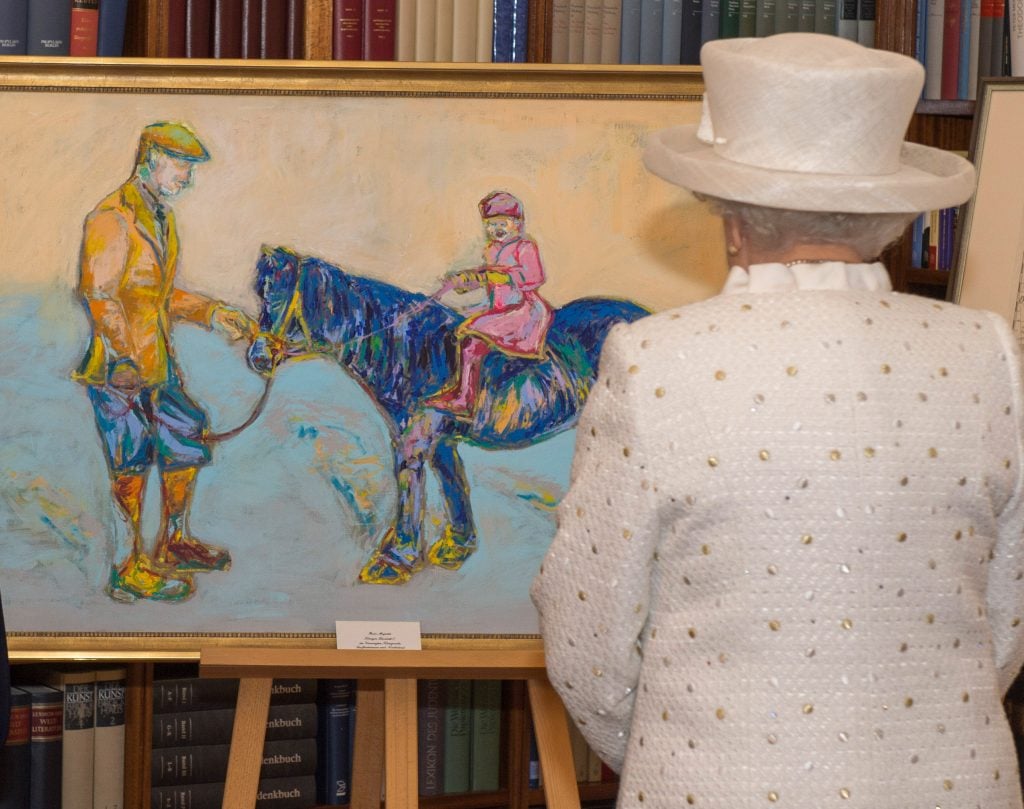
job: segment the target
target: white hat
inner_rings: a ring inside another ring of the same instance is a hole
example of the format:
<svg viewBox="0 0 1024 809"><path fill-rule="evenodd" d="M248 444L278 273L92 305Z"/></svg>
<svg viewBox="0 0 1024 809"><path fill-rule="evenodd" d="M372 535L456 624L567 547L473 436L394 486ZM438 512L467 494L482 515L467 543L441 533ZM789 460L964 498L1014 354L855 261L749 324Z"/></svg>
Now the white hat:
<svg viewBox="0 0 1024 809"><path fill-rule="evenodd" d="M924 211L962 204L974 191L974 166L950 152L902 141L924 84L924 70L918 61L895 53L867 48L840 37L806 33L787 33L769 37L714 40L700 50L706 89L701 125L678 126L651 135L643 156L648 169L665 180L694 191L730 200L771 207L799 210L871 213Z"/></svg>

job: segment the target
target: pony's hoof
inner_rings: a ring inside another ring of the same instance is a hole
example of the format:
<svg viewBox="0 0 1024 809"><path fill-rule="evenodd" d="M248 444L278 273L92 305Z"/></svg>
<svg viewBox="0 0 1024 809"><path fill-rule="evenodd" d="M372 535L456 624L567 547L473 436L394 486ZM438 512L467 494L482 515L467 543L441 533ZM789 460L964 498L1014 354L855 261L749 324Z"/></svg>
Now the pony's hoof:
<svg viewBox="0 0 1024 809"><path fill-rule="evenodd" d="M428 558L431 563L449 570L458 570L463 564L478 548L475 535L465 536L455 534L451 526L447 526L442 537L430 547L428 554Z"/></svg>
<svg viewBox="0 0 1024 809"><path fill-rule="evenodd" d="M411 580L413 571L384 558L379 553L375 553L362 569L359 574L358 580L363 583L374 584L397 585L404 584Z"/></svg>

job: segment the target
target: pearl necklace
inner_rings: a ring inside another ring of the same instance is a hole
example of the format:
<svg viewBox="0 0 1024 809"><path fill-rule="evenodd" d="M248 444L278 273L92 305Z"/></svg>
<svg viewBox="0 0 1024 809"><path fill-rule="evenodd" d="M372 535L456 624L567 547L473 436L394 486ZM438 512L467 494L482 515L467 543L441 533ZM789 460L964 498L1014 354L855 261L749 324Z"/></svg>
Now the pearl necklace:
<svg viewBox="0 0 1024 809"><path fill-rule="evenodd" d="M837 262L840 263L846 263L839 259L833 259L801 259L784 262L782 266L791 267L802 264L820 264Z"/></svg>

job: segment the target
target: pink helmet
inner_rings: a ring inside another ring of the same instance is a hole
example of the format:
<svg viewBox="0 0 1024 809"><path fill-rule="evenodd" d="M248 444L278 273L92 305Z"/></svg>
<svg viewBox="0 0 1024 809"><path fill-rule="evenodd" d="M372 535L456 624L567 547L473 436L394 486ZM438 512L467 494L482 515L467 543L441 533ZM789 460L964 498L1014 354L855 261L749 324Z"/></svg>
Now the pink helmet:
<svg viewBox="0 0 1024 809"><path fill-rule="evenodd" d="M522 203L513 195L504 191L495 191L486 196L479 204L480 216L485 219L500 216L505 216L522 220L524 216Z"/></svg>

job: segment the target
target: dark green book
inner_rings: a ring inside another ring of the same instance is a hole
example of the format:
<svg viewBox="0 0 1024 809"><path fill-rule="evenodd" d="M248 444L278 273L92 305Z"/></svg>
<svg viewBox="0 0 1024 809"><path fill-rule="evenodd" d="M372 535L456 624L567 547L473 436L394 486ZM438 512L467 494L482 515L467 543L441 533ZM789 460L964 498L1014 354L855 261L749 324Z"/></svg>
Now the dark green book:
<svg viewBox="0 0 1024 809"><path fill-rule="evenodd" d="M470 787L470 738L471 716L471 680L447 680L445 689L443 790L445 794L454 794L468 792Z"/></svg>

